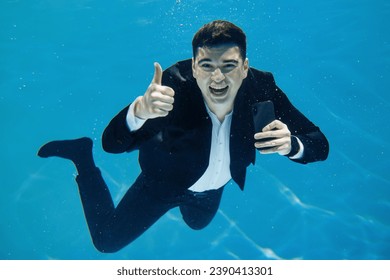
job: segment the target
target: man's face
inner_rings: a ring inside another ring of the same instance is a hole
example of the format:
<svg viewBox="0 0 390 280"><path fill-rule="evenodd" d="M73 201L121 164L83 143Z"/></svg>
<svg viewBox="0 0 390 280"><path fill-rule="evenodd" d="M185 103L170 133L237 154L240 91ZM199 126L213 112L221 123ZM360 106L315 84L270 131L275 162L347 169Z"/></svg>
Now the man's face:
<svg viewBox="0 0 390 280"><path fill-rule="evenodd" d="M196 58L193 58L192 68L194 77L196 80L205 101L211 110L222 107L231 112L235 98L243 80L247 77L248 67L248 60L243 61L241 56L239 47L232 45L222 45L210 48L198 48L198 52Z"/></svg>

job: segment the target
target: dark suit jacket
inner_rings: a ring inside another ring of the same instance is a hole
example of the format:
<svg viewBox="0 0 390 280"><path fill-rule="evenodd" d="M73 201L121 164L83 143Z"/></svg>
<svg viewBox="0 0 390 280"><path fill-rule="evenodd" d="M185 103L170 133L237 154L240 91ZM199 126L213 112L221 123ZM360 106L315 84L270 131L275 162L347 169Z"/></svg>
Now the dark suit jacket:
<svg viewBox="0 0 390 280"><path fill-rule="evenodd" d="M144 177L148 178L161 187L176 189L186 189L193 185L203 174L208 166L210 153L212 124L206 109L201 92L192 75L191 60L186 60L177 63L163 72L162 84L171 87L175 92L174 108L168 116L149 120L138 130L131 133L126 124L126 117L128 106L113 118L103 134L103 147L105 151L113 153L121 153L139 149L139 161ZM292 134L300 139L304 146L304 156L294 162L305 163L326 159L328 154L328 142L320 129L310 121L292 105L284 93L276 85L271 73L265 72L250 68L247 77L243 82L235 100L231 126L230 147L231 163L230 167L233 180L243 189L245 181L246 169L249 164L255 162L256 150L254 146L254 129L251 106L260 101L271 100L274 104L276 118L280 120L287 125Z"/></svg>

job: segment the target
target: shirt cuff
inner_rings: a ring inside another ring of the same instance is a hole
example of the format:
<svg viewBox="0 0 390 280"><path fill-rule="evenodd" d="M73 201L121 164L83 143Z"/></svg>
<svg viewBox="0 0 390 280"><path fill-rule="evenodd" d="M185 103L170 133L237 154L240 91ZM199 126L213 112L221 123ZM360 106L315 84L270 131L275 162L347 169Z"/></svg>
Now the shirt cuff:
<svg viewBox="0 0 390 280"><path fill-rule="evenodd" d="M126 118L127 125L130 130L131 131L135 131L141 128L146 121L146 120L136 117L135 114L134 109L136 102L133 102L129 107Z"/></svg>
<svg viewBox="0 0 390 280"><path fill-rule="evenodd" d="M299 146L298 152L295 154L291 156L288 157L291 159L299 159L303 157L304 151L304 147L302 143L299 138L295 136L291 136L293 141L293 139L295 139Z"/></svg>

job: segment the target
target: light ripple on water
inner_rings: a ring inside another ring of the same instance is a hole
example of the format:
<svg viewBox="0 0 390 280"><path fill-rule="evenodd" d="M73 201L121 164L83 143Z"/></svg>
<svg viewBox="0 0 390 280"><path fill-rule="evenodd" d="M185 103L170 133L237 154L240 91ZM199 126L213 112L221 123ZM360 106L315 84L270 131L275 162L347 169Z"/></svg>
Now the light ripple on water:
<svg viewBox="0 0 390 280"><path fill-rule="evenodd" d="M269 172L266 172L264 169L261 171L267 173L270 178L274 180L273 185L277 186L279 192L290 204L292 206L301 208L302 210L311 211L312 211L330 216L332 216L336 214L334 212L329 210L323 209L319 207L305 203L289 188L278 178L274 175Z"/></svg>
<svg viewBox="0 0 390 280"><path fill-rule="evenodd" d="M373 235L376 240L382 240L382 245L388 237L386 234L380 234L380 232L387 232L390 224L380 223L373 217L369 215L360 215L356 213L334 212L305 202L278 178L267 172L279 194L288 201L290 206L302 210L302 213L319 216L323 226L329 223L342 224L343 230L348 235L348 239L367 247L366 250L371 250L373 245L370 241ZM235 238L240 239L246 243L258 253L258 258L275 259L286 259L279 255L274 248L268 248L259 244L244 230L222 210L218 210L218 215L228 223L227 227L211 241L211 247L216 248L220 246L230 238L236 234ZM49 160L48 163L41 166L37 171L30 174L23 182L14 195L14 202L19 203L26 203L31 200L45 200L44 196L49 194L45 192L36 192L33 197L26 196L26 192L46 181L56 181L51 178L43 175L50 162ZM117 193L115 195L115 200L119 200L127 190L129 186L116 181L108 172L101 170L108 183ZM223 248L225 254L234 259L241 259L240 254L234 251L234 248ZM181 217L168 211L167 218L176 223L182 223ZM362 174L367 174L368 170L356 163L355 166L360 170ZM390 204L387 200L383 200L383 205L388 208ZM348 155L344 155L344 160L348 160ZM51 188L45 190L50 193ZM384 182L389 183L383 178L381 178ZM18 223L23 224L22 219ZM366 242L362 244L362 240L366 240ZM377 228L378 232L372 229ZM356 229L356 225L361 225L357 228Z"/></svg>
<svg viewBox="0 0 390 280"><path fill-rule="evenodd" d="M231 230L235 230L236 232L240 234L241 237L257 250L260 254L268 259L275 259L279 260L284 258L279 256L270 248L266 248L259 245L242 230L235 222L235 221L228 217L228 215L224 213L220 208L217 212L228 222L229 226L229 227L225 232L211 243L215 246L219 245L221 241L229 236ZM240 259L238 255L235 254L229 250L226 250L226 253L231 256L232 256L237 259Z"/></svg>

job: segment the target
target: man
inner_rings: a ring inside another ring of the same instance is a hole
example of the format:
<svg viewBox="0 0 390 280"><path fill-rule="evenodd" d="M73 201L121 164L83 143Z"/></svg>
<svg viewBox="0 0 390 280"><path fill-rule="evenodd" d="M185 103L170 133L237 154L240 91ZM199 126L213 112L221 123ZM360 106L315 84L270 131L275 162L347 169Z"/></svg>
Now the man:
<svg viewBox="0 0 390 280"><path fill-rule="evenodd" d="M42 157L57 156L74 161L79 174L77 180L86 218L95 247L102 252L115 252L133 241L168 211L174 207L179 207L184 220L192 229L202 229L210 223L218 208L224 187L232 178L243 190L247 165L255 162L256 148L263 154L277 153L299 163L306 163L326 159L328 154L328 143L321 131L291 104L284 93L276 86L272 74L251 68L246 57L246 36L240 28L227 21L213 21L200 29L193 38L193 59L178 62L163 73L159 64L155 63L154 77L146 92L116 115L105 130L102 138L104 150L111 153L119 153L139 150L139 161L142 171L116 208L105 183L92 157L92 141L88 138L50 142L42 147L38 154ZM265 100L273 101L276 119L259 131L255 131L252 116L252 105Z"/></svg>

